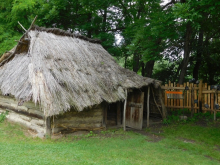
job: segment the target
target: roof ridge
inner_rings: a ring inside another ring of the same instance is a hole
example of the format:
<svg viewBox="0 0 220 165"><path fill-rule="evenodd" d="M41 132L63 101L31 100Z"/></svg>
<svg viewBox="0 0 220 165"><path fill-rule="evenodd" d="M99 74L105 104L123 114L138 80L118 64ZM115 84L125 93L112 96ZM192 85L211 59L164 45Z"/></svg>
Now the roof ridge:
<svg viewBox="0 0 220 165"><path fill-rule="evenodd" d="M92 43L96 43L101 44L101 40L97 39L92 39L82 35L73 33L57 28L50 28L40 27L36 25L33 25L30 30L34 30L43 31L48 33L52 33L57 35L66 36L72 37L74 38L78 38L83 40L88 41Z"/></svg>

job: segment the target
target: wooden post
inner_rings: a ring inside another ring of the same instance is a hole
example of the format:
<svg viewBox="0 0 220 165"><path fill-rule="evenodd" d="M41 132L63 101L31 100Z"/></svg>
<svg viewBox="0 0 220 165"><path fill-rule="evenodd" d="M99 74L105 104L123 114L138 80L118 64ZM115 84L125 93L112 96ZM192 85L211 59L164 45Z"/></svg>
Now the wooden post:
<svg viewBox="0 0 220 165"><path fill-rule="evenodd" d="M194 105L195 108L197 107L197 103L194 103L194 100L196 100L197 100L197 89L194 89L194 99L193 101ZM195 110L194 108L194 113L197 113L197 109L196 109ZM197 84L194 84L194 87L197 87Z"/></svg>
<svg viewBox="0 0 220 165"><path fill-rule="evenodd" d="M50 136L49 137L51 136L51 131L52 133L51 128L51 118L49 115L48 118L47 116L45 120L46 132L46 136Z"/></svg>
<svg viewBox="0 0 220 165"><path fill-rule="evenodd" d="M107 103L103 103L103 119L102 123L103 127L105 127L106 129L107 123L107 114L108 104Z"/></svg>
<svg viewBox="0 0 220 165"><path fill-rule="evenodd" d="M150 114L149 105L150 91L150 85L148 85L148 90L147 103L147 127L149 127L149 112Z"/></svg>
<svg viewBox="0 0 220 165"><path fill-rule="evenodd" d="M162 108L162 118L165 119L166 119L167 115L167 110L162 98L162 91L161 87L158 88L159 92L159 95L160 101ZM165 93L165 95L166 95L166 94Z"/></svg>
<svg viewBox="0 0 220 165"><path fill-rule="evenodd" d="M187 90L186 93L187 93L186 96L186 107L192 106L189 104L190 94L189 90ZM189 87L190 87L189 82L188 82L185 84ZM188 108L188 110L189 110L189 109Z"/></svg>
<svg viewBox="0 0 220 165"><path fill-rule="evenodd" d="M180 109L182 109L184 105L184 95L182 100L181 98L180 101ZM182 83L180 86L181 87L183 87ZM181 90L179 91L183 92L185 91Z"/></svg>
<svg viewBox="0 0 220 165"><path fill-rule="evenodd" d="M180 104L180 99L177 99L176 103L176 107L177 105L179 108ZM180 87L180 85L181 84L177 83L177 87ZM177 91L179 91L178 89Z"/></svg>
<svg viewBox="0 0 220 165"><path fill-rule="evenodd" d="M217 88L215 93L215 104L217 104ZM216 121L216 108L214 107L214 121ZM215 105L214 105L215 106Z"/></svg>
<svg viewBox="0 0 220 165"><path fill-rule="evenodd" d="M127 98L127 88L125 91L125 100L124 105L123 118L123 123L124 131L126 131L126 112Z"/></svg>
<svg viewBox="0 0 220 165"><path fill-rule="evenodd" d="M193 117L194 113L194 88L192 83L191 85L192 89L191 90L191 117Z"/></svg>
<svg viewBox="0 0 220 165"><path fill-rule="evenodd" d="M200 80L199 87L199 95L198 99L199 103L199 112L202 112L202 84L203 80Z"/></svg>
<svg viewBox="0 0 220 165"><path fill-rule="evenodd" d="M173 107L173 105L174 99L170 99L170 106ZM170 83L170 87L172 87L173 87L173 83ZM173 108L172 110L174 110ZM173 88L171 88L171 89L172 89Z"/></svg>
<svg viewBox="0 0 220 165"><path fill-rule="evenodd" d="M117 102L117 126L121 126L121 102Z"/></svg>
<svg viewBox="0 0 220 165"><path fill-rule="evenodd" d="M165 98L164 96L165 100L164 99L165 106L168 106L167 97L166 93L165 92ZM165 84L165 87L168 87L168 84Z"/></svg>
<svg viewBox="0 0 220 165"><path fill-rule="evenodd" d="M204 101L205 101L203 105L206 104L208 104L208 94L204 94ZM206 82L204 86L205 90L207 90L207 84ZM204 111L205 114L207 111Z"/></svg>
<svg viewBox="0 0 220 165"><path fill-rule="evenodd" d="M208 101L209 109L211 109L211 102L210 104L211 100L211 95L212 94L208 93ZM208 87L208 91L210 91L210 84Z"/></svg>
<svg viewBox="0 0 220 165"><path fill-rule="evenodd" d="M214 93L211 93L211 110L214 111Z"/></svg>
<svg viewBox="0 0 220 165"><path fill-rule="evenodd" d="M190 111L192 111L192 90L193 86L191 82L189 85L190 88L189 93L189 106L190 108L191 106Z"/></svg>

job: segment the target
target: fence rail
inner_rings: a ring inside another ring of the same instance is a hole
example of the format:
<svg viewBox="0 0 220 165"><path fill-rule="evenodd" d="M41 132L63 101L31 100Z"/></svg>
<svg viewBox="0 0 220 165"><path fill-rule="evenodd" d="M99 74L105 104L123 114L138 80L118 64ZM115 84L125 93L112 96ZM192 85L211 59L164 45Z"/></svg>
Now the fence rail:
<svg viewBox="0 0 220 165"><path fill-rule="evenodd" d="M217 106L220 105L220 91L216 89L211 89L211 85L206 84L208 83L203 83L201 79L199 84L190 83L188 82L181 85L177 83L171 83L169 80L169 83L162 86L164 97L164 102L166 107L172 109L187 109L196 113L201 112L205 112L209 111L214 114L214 119L216 119L216 112L220 111ZM175 91L182 92L183 94L183 99L168 98L166 92L167 91Z"/></svg>

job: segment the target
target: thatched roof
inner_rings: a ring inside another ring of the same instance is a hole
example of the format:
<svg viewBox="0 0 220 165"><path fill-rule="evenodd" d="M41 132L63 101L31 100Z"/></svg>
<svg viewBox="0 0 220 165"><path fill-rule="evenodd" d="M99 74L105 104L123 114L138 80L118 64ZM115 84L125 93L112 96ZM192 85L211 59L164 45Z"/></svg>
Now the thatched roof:
<svg viewBox="0 0 220 165"><path fill-rule="evenodd" d="M140 88L149 84L153 84L157 87L161 82L148 78L142 77L131 71L123 68L118 65L110 54L100 45L98 40L92 40L82 36L76 35L57 29L47 29L33 26L27 34L23 35L18 44L14 52L9 58L0 63L0 89L3 94L12 94L19 102L31 100L36 103L39 103L47 116L55 115L68 110L72 107L79 111L105 101L110 103L125 99L125 89L132 88Z"/></svg>

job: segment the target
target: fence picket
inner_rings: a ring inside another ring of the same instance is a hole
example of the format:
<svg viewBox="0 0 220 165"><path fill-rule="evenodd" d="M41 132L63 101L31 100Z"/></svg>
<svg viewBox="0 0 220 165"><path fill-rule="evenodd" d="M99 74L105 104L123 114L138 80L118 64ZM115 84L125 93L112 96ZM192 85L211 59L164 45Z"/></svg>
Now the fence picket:
<svg viewBox="0 0 220 165"><path fill-rule="evenodd" d="M194 90L194 101L197 100L198 102L197 96L198 91L197 93L197 91L199 90L195 89ZM197 108L196 110L197 106L197 103L194 103L194 108L195 108L194 112L197 113ZM196 86L197 88L197 84L193 84L195 88Z"/></svg>

